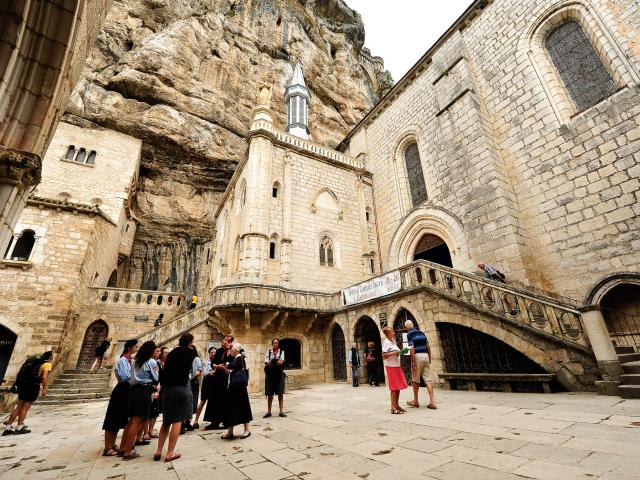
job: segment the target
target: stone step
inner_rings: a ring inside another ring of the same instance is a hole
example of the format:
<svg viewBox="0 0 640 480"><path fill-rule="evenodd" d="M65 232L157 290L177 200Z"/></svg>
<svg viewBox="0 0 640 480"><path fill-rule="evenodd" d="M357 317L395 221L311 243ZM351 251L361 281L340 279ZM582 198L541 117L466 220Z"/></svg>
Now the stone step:
<svg viewBox="0 0 640 480"><path fill-rule="evenodd" d="M39 405L58 405L77 404L86 403L101 402L105 402L109 397L96 398L90 399L82 399L60 400L55 400L47 399L48 397L43 398L39 398L34 405L36 407Z"/></svg>
<svg viewBox="0 0 640 480"><path fill-rule="evenodd" d="M640 385L640 374L624 374L620 376L622 383L625 385Z"/></svg>
<svg viewBox="0 0 640 480"><path fill-rule="evenodd" d="M104 386L88 387L81 386L73 387L64 387L53 385L48 390L49 394L61 394L84 393L95 393L110 392L109 388Z"/></svg>
<svg viewBox="0 0 640 480"><path fill-rule="evenodd" d="M93 381L89 382L79 381L72 381L67 379L65 380L56 379L54 383L50 386L56 386L67 387L72 388L77 386L78 387L82 386L93 387L108 385L109 381L108 380L102 381Z"/></svg>
<svg viewBox="0 0 640 480"><path fill-rule="evenodd" d="M104 398L109 396L109 392L97 392L95 393L49 393L45 398L52 400L79 400L99 398Z"/></svg>
<svg viewBox="0 0 640 480"><path fill-rule="evenodd" d="M636 361L640 361L640 353L637 353L633 352L635 353L630 353L618 354L618 358L620 363L626 363Z"/></svg>
<svg viewBox="0 0 640 480"><path fill-rule="evenodd" d="M615 346L614 348L616 353L619 354L624 354L633 353L635 352L634 347L624 346Z"/></svg>
<svg viewBox="0 0 640 480"><path fill-rule="evenodd" d="M640 361L635 361L633 362L629 362L621 364L621 366L625 374L640 374Z"/></svg>
<svg viewBox="0 0 640 480"><path fill-rule="evenodd" d="M640 398L640 385L620 385L618 388L621 397L627 399Z"/></svg>
<svg viewBox="0 0 640 480"><path fill-rule="evenodd" d="M80 374L66 373L62 373L56 378L59 379L69 380L84 381L88 381L95 380L102 381L110 379L110 374Z"/></svg>

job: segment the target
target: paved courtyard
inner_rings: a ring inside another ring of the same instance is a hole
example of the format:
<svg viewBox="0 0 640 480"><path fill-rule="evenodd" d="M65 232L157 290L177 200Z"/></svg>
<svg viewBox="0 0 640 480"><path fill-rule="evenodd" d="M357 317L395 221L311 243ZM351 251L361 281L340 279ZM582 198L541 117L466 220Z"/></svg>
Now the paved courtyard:
<svg viewBox="0 0 640 480"><path fill-rule="evenodd" d="M640 479L640 401L585 394L520 394L438 391L440 410L410 409L405 415L393 416L388 413L387 389L326 384L287 393L288 418L261 419L266 404L261 396L252 396L254 421L250 439L227 442L220 439L220 433L201 430L181 436L178 446L183 458L171 464L151 461L154 445L138 448L145 458L130 462L100 456L103 438L100 429L106 402L63 407L34 407L28 423L34 433L0 438L0 479L171 479L190 480L219 478L224 480L249 479L279 480L284 478L358 480L456 479L493 480L524 478L547 479ZM402 402L410 397L404 392Z"/></svg>

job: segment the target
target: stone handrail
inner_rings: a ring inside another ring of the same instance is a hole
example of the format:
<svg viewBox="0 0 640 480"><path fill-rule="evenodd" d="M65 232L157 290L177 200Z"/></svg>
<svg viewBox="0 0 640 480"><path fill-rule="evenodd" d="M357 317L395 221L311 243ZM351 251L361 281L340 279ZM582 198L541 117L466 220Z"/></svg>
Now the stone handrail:
<svg viewBox="0 0 640 480"><path fill-rule="evenodd" d="M471 274L466 273L423 260L418 260L400 268L402 291L424 288L431 290L464 304L471 305L475 308L531 330L583 349L587 348L589 344L584 332L579 311L575 305L563 302L555 298L535 294L508 284L496 283Z"/></svg>
<svg viewBox="0 0 640 480"><path fill-rule="evenodd" d="M153 341L158 345L163 345L178 337L183 333L205 322L209 316L208 312L211 307L211 304L204 304L197 308L186 312L174 318L160 326L141 334L137 338L140 342Z"/></svg>
<svg viewBox="0 0 640 480"><path fill-rule="evenodd" d="M163 292L138 289L123 289L108 287L90 287L90 291L92 291L94 296L94 303L100 304L108 302L129 304L133 307L142 304L172 307L185 307L185 294L177 292Z"/></svg>
<svg viewBox="0 0 640 480"><path fill-rule="evenodd" d="M213 290L211 303L217 308L236 306L251 307L249 306L271 307L275 309L283 309L322 312L334 312L339 309L339 296L334 293L326 293L292 290L276 286L242 284L238 285L227 285L218 287Z"/></svg>

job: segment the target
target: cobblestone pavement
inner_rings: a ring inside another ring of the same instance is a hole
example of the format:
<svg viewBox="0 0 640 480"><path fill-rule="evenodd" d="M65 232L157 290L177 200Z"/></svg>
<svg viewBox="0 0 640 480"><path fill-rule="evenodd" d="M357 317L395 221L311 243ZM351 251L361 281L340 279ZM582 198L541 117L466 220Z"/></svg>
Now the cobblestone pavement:
<svg viewBox="0 0 640 480"><path fill-rule="evenodd" d="M524 478L549 479L640 479L640 401L587 394L520 394L438 391L439 410L411 409L404 415L388 414L388 391L383 387L362 386L356 389L345 385L324 384L286 394L288 418L261 419L266 403L261 396L252 396L254 420L251 438L229 442L219 439L220 433L201 430L181 436L178 447L184 458L170 464L151 461L155 445L137 448L145 457L131 462L100 455L103 438L100 428L106 406L104 402L64 407L33 407L28 423L33 431L30 435L0 437L0 479L170 479L191 480L221 478L225 480L248 479L278 480L283 478L358 480L456 479L493 480ZM401 397L403 402L410 398L406 390Z"/></svg>

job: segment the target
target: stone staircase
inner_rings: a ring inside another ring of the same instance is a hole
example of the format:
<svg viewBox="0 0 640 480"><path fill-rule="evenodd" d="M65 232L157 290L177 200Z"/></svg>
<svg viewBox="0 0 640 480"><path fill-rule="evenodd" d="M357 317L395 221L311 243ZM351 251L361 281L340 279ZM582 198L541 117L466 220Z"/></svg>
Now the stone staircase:
<svg viewBox="0 0 640 480"><path fill-rule="evenodd" d="M109 384L111 373L111 369L99 369L98 373L90 374L88 370L66 370L56 378L54 382L49 386L47 396L38 398L37 404L46 404L50 405L76 403L81 403L101 401L109 398L110 392Z"/></svg>
<svg viewBox="0 0 640 480"><path fill-rule="evenodd" d="M620 379L622 383L618 386L618 390L622 398L640 398L640 353L634 351L634 347L615 347L620 364L623 370L623 374Z"/></svg>

